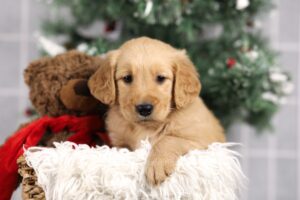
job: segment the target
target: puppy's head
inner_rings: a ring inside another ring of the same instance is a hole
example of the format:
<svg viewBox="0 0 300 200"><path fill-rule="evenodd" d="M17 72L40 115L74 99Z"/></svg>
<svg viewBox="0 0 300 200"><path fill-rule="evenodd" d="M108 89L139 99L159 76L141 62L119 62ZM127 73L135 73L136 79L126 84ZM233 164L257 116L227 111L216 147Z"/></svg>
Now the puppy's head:
<svg viewBox="0 0 300 200"><path fill-rule="evenodd" d="M183 108L199 95L200 89L200 84L196 70L194 66L187 56L184 51L178 50L160 41L144 37L131 40L122 45L118 50L112 51L108 54L104 65L100 67L98 71L93 75L89 81L89 86L93 95L103 103L111 105L118 105L122 114L127 120L138 123L163 122L172 111Z"/></svg>

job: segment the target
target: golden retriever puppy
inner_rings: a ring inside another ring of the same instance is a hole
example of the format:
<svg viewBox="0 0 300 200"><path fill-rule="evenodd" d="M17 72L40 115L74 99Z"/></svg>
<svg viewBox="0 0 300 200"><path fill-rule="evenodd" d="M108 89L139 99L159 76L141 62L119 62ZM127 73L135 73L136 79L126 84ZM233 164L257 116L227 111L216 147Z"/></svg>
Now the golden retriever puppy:
<svg viewBox="0 0 300 200"><path fill-rule="evenodd" d="M145 37L133 39L123 44L119 49L109 52L105 62L91 78L88 83L92 94L103 103L110 105L106 121L112 144L118 147L126 147L132 150L138 148L142 139L148 138L153 146L149 156L146 168L146 177L149 183L154 184L158 184L164 181L172 172L176 164L177 159L191 150L198 149L205 149L210 144L214 142L224 142L225 140L222 127L219 122L199 97L201 87L197 72L194 66L183 50L176 49L158 40L152 39Z"/></svg>

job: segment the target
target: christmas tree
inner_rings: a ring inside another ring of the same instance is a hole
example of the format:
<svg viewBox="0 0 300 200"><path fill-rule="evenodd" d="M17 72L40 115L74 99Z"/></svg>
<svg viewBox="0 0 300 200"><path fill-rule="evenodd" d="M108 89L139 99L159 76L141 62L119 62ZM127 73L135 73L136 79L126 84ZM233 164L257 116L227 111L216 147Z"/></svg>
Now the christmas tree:
<svg viewBox="0 0 300 200"><path fill-rule="evenodd" d="M42 27L47 36L62 36L64 45L68 49L76 48L92 55L101 54L118 47L121 43L133 37L144 36L160 39L176 47L185 49L197 67L201 76L202 88L201 96L209 107L221 120L226 128L237 120L246 122L259 129L269 127L271 118L285 100L285 96L291 92L292 86L289 76L276 64L276 53L270 49L265 38L261 34L256 25L257 16L269 10L272 6L270 0L166 0L162 1L156 0L73 0L52 0L51 7L56 11L56 18L45 22Z"/></svg>

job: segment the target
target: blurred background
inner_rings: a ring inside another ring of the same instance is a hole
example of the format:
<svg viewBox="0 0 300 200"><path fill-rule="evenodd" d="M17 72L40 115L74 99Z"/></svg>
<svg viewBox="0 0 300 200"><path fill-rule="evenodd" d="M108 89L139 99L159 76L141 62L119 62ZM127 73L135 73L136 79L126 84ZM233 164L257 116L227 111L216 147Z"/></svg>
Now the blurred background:
<svg viewBox="0 0 300 200"><path fill-rule="evenodd" d="M298 80L300 73L299 63L300 59L300 44L299 40L300 32L300 1L294 0L273 0L274 8L270 12L266 12L255 20L256 28L261 28L264 36L269 39L271 48L280 53L278 57L278 65L288 72L295 87L292 93L281 106L271 121L273 128L259 131L252 125L235 120L228 129L228 141L243 143L242 147L238 149L242 155L242 165L245 173L249 179L248 190L242 194L242 199L249 200L291 200L300 199L300 108ZM1 0L0 15L0 103L2 110L0 114L0 145L4 142L6 138L16 130L20 123L28 120L24 113L30 105L28 98L28 90L24 83L22 75L24 69L29 62L40 57L40 51L37 44L37 33L41 34L41 27L46 19L55 19L58 10L51 9L51 1L19 0ZM204 34L213 35L218 33L218 27L207 27ZM236 59L230 60L224 61L228 68L236 64ZM21 195L17 192L12 199L20 199ZM65 39L53 37L57 43ZM117 33L109 37L120 37ZM111 27L105 24L106 31ZM250 4L258 1L250 0ZM143 9L148 9L146 4Z"/></svg>

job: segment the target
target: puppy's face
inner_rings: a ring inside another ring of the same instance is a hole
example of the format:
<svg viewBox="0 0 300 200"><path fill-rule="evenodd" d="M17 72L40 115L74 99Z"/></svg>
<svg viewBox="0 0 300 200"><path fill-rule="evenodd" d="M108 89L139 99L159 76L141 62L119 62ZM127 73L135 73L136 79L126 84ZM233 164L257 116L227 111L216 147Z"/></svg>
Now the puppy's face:
<svg viewBox="0 0 300 200"><path fill-rule="evenodd" d="M193 99L197 97L200 91L200 83L198 79L198 75L193 65L183 51L180 51L160 41L143 37L131 40L122 45L119 49L111 52L107 55L106 64L100 67L98 71L93 75L89 82L89 86L92 94L102 102L111 105L118 105L121 112L125 119L136 123L147 124L155 122L163 122L168 116L171 111L180 109L187 105ZM174 104L174 109L172 107Z"/></svg>
<svg viewBox="0 0 300 200"><path fill-rule="evenodd" d="M117 61L115 77L117 88L117 103L119 104L121 112L125 118L131 121L144 123L156 121L159 122L165 120L171 110L173 82L174 74L172 64L169 59L165 58L169 55L166 55L156 49L150 48L145 49L144 46L138 46L135 48L125 48L120 54Z"/></svg>

